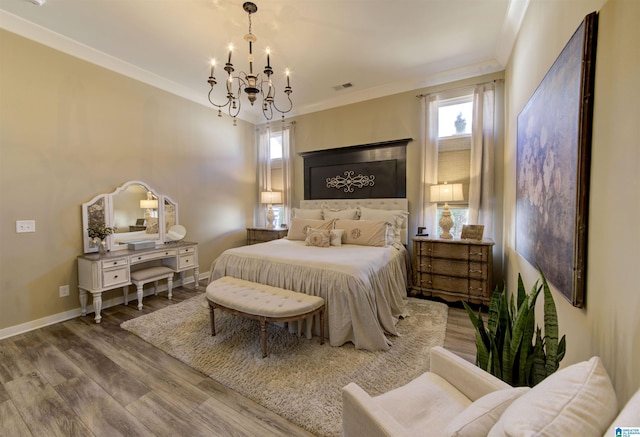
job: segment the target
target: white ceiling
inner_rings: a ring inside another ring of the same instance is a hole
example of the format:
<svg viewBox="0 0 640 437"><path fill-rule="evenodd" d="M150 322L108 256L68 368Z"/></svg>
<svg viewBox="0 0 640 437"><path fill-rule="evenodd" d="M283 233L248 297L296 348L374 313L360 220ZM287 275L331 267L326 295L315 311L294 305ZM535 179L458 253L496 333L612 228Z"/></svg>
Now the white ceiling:
<svg viewBox="0 0 640 437"><path fill-rule="evenodd" d="M259 39L253 48L258 72L266 63L264 49L270 46L275 85L282 90L285 67L291 70L292 99L295 106L292 116L503 70L508 58L529 0L254 0L259 9L252 17L252 32ZM212 57L217 59L215 101L222 102L225 98L224 81L226 73L221 68L226 59L228 43L235 45L233 60L236 72L248 70L248 47L243 37L248 31L248 16L242 7L243 0L48 0L41 7L28 0L0 0L0 27L200 103L207 105L209 62ZM245 98L240 118L254 122L264 121L255 107L251 112ZM333 87L352 82L353 87L337 90Z"/></svg>

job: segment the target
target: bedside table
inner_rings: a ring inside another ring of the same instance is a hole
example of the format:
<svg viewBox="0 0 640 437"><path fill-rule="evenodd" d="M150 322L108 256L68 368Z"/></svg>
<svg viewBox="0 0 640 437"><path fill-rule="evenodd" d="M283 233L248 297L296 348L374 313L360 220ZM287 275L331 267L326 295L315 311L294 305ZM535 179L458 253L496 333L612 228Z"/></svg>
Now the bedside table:
<svg viewBox="0 0 640 437"><path fill-rule="evenodd" d="M413 237L413 256L414 278L413 293L422 295L439 297L448 301L464 301L488 305L492 294L492 250L494 242L490 240L463 240L455 239L447 240L424 237Z"/></svg>
<svg viewBox="0 0 640 437"><path fill-rule="evenodd" d="M277 228L251 227L247 227L247 245L270 241L283 238L287 236L288 232L288 228Z"/></svg>

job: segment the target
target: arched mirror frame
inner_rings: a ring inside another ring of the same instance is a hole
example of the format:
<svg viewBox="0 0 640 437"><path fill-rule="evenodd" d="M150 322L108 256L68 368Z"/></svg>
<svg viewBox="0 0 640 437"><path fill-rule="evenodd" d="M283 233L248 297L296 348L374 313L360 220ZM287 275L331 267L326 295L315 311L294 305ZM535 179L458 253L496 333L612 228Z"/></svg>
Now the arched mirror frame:
<svg viewBox="0 0 640 437"><path fill-rule="evenodd" d="M158 236L143 236L139 239L147 241L154 241L156 245L164 243L168 225L178 225L178 205L168 196L158 193L145 182L137 181L128 181L111 193L99 194L87 202L82 204L83 248L85 253L98 252L98 247L94 245L91 238L89 238L87 228L94 223L103 223L109 227L113 227L115 223L114 204L114 196L125 191L132 185L139 185L146 191L151 193L158 201ZM129 232L108 235L106 239L107 250L114 251L128 249L128 243L122 241L135 234ZM171 215L171 205L174 209Z"/></svg>

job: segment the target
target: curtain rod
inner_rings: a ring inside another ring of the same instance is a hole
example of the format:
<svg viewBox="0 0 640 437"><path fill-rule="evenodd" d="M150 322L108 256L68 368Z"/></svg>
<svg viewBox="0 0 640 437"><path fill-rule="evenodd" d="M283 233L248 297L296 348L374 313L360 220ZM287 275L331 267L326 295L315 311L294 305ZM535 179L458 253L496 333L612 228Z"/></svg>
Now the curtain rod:
<svg viewBox="0 0 640 437"><path fill-rule="evenodd" d="M490 81L462 86L454 88L445 89L441 91L438 91L426 94L422 94L416 95L417 98L421 98L426 97L430 95L435 94L442 92L446 92L453 91L461 89L475 87L477 86L490 84L501 83L505 80L503 79L495 79L491 81Z"/></svg>

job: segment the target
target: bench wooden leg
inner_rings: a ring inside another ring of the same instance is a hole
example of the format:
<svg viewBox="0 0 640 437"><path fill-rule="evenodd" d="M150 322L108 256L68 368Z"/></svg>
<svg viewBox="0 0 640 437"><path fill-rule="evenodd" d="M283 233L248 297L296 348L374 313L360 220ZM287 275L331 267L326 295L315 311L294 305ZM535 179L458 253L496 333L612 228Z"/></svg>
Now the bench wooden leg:
<svg viewBox="0 0 640 437"><path fill-rule="evenodd" d="M324 343L324 309L325 308L321 309L319 313L320 317L320 338L321 336L320 344L323 345Z"/></svg>
<svg viewBox="0 0 640 437"><path fill-rule="evenodd" d="M260 320L261 331L262 349L263 357L264 359L267 355L266 333L266 321L263 319Z"/></svg>
<svg viewBox="0 0 640 437"><path fill-rule="evenodd" d="M210 310L211 331L211 335L214 336L216 335L215 326L214 306L210 304L209 306Z"/></svg>

